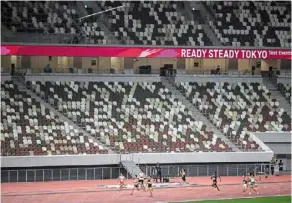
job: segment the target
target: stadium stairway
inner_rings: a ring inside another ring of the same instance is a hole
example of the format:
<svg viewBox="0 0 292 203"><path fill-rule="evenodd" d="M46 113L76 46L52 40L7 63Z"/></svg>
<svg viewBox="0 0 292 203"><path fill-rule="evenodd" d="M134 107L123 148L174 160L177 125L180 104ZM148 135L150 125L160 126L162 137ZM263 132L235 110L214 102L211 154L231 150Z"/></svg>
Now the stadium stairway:
<svg viewBox="0 0 292 203"><path fill-rule="evenodd" d="M98 25L103 32L104 30L104 36L106 36L106 39L112 44L118 44L118 41L110 30L107 24L108 20L106 16L107 15L99 14L101 15L96 15L96 17ZM95 13L103 11L98 5L95 1L80 1L79 4L83 6L81 6L77 7L78 11L79 11L80 8L85 8L85 5L91 8L92 8L94 14ZM82 20L85 22L86 22L86 19Z"/></svg>
<svg viewBox="0 0 292 203"><path fill-rule="evenodd" d="M291 106L287 100L281 93L276 86L276 85L272 80L272 79L267 78L263 78L263 84L270 90L272 98L276 98L279 103L279 106L285 110L288 114L290 117L291 115Z"/></svg>
<svg viewBox="0 0 292 203"><path fill-rule="evenodd" d="M121 161L122 166L124 167L131 176L132 178L136 175L138 176L139 173L142 172L141 170L134 161L124 160L126 161Z"/></svg>
<svg viewBox="0 0 292 203"><path fill-rule="evenodd" d="M232 148L235 151L241 151L237 145L230 140L215 126L192 104L185 98L185 96L176 89L173 79L169 79L163 78L161 76L161 81L165 86L167 88L171 91L173 95L183 103L191 112L191 116L196 120L201 121L206 125L208 130L213 131L218 137L219 138Z"/></svg>
<svg viewBox="0 0 292 203"><path fill-rule="evenodd" d="M53 107L46 101L27 88L26 87L24 84L18 81L14 80L14 83L18 85L19 88L26 91L31 97L36 99L37 102L43 103L45 107L51 111L53 111L55 115L56 115L61 119L71 125L80 132L81 132L88 137L95 141L101 146L103 146L104 149L107 149L109 154L114 154L115 152L113 151L105 145L95 138L93 137L89 134L83 129L77 125L71 120L69 119L58 111Z"/></svg>
<svg viewBox="0 0 292 203"><path fill-rule="evenodd" d="M189 4L188 9L192 10L192 8L194 8L200 12L200 14L205 21L203 25L202 26L208 38L210 39L214 46L221 46L221 44L219 40L212 29L211 28L206 22L209 22L209 19L211 19L215 20L211 14L206 8L203 4L202 2L196 1L191 1L187 3Z"/></svg>

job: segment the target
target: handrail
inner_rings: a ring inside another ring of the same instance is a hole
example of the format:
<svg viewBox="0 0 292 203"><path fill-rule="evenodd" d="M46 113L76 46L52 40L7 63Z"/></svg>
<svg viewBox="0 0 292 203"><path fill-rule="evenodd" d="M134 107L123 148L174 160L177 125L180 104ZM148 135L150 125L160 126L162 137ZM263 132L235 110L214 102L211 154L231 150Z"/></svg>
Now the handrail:
<svg viewBox="0 0 292 203"><path fill-rule="evenodd" d="M27 76L32 75L44 75L49 76L66 74L79 75L95 75L110 74L114 76L119 74L125 76L132 75L136 75L151 76L155 75L159 76L159 70L153 69L150 74L141 74L135 69L118 69L118 70L110 68L105 68L101 69L97 68L91 68L91 72L88 72L90 68L84 69L80 69L64 65L57 65L62 68L52 68L52 73L44 73L44 67L32 68L34 69L26 68L16 68L14 73L21 73L27 75ZM223 77L229 76L252 77L257 77L261 78L261 75L252 75L251 72L242 72L236 71L222 70L221 75L215 75L210 73L210 70L194 70L190 71L185 69L183 70L178 70L176 76L194 76L192 75L200 76ZM287 70L280 70L281 73L280 77L286 76L291 77L291 72ZM10 73L10 68L2 67L2 73Z"/></svg>

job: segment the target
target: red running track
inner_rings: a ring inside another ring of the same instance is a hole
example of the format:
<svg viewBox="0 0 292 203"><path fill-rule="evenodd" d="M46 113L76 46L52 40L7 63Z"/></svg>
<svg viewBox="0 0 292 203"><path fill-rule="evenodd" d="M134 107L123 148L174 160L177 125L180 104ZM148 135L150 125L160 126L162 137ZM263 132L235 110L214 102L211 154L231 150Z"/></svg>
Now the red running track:
<svg viewBox="0 0 292 203"><path fill-rule="evenodd" d="M291 195L291 175L284 175L286 176L270 177L266 179L263 178L258 185L259 195L252 193L252 195L242 193L242 177L222 177L222 182L218 184L222 192L219 195L216 190L209 186L211 182L210 177L203 177L189 178L188 182L199 184L196 186L185 186L173 188L160 188L154 189L154 197L151 199L149 192L135 191L134 196L130 196L131 190L128 189L118 193L116 189L102 188L97 188L96 185L108 185L117 184L116 180L79 181L57 182L20 183L2 183L1 202L6 203L118 203L154 203L197 200L220 199L247 197L284 195ZM172 179L171 182L176 182L181 181L178 179ZM132 180L127 180L126 183L131 184Z"/></svg>

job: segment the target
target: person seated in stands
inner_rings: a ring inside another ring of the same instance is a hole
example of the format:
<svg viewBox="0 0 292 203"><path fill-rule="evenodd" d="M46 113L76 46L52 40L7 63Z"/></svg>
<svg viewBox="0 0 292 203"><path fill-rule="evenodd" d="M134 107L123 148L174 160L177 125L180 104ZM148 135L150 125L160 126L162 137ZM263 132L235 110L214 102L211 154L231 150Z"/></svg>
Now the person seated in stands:
<svg viewBox="0 0 292 203"><path fill-rule="evenodd" d="M210 70L211 71L211 75L215 75L216 73L215 68Z"/></svg>
<svg viewBox="0 0 292 203"><path fill-rule="evenodd" d="M44 67L44 73L52 73L52 70L49 63Z"/></svg>

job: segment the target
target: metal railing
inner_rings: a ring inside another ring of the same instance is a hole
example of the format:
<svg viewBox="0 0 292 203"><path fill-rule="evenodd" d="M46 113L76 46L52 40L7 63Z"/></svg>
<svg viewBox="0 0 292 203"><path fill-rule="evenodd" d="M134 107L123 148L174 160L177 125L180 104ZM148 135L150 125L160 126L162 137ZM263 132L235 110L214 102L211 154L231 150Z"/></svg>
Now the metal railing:
<svg viewBox="0 0 292 203"><path fill-rule="evenodd" d="M41 45L64 46L64 44L78 46L90 46L99 47L97 46L106 47L121 47L119 46L128 47L134 47L155 48L159 47L164 48L192 48L192 49L196 48L203 49L201 48L220 49L235 49L238 47L224 45L216 46L199 46L181 45L177 46L173 45L158 45L160 46L155 45L133 44L127 44L125 40L113 40L109 39L104 43L99 44L95 42L93 37L89 36L85 36L81 33L75 34L60 34L48 33L50 34L42 33L13 33L11 36L11 33L5 33L1 36L2 44L9 45L31 45L29 44ZM272 50L283 49L290 50L291 47L270 47L256 46L250 47L244 46L240 48L243 50L248 49L248 50L259 49L274 49ZM55 40L50 38L51 35L59 35L62 40ZM68 36L72 36L71 40L63 40L68 38ZM77 36L78 41L75 40ZM33 36L30 38L28 37Z"/></svg>
<svg viewBox="0 0 292 203"><path fill-rule="evenodd" d="M1 174L1 183L20 182L37 182L60 181L94 180L117 179L120 173L123 173L127 179L132 178L130 174L121 166L119 167L90 167L62 168L28 169L16 169L10 170L2 169ZM161 165L162 172L162 176L165 177L175 178L180 176L179 172L183 169L186 169L186 174L188 177L207 176L211 176L215 171L221 176L241 176L246 175L249 173L253 173L259 175L267 174L271 176L272 168L272 164L258 164L209 164L187 165ZM147 176L156 176L155 165L142 165L138 166L144 171Z"/></svg>
<svg viewBox="0 0 292 203"><path fill-rule="evenodd" d="M266 174L271 175L272 171L272 165L270 164L207 164L205 165L162 165L161 167L162 171L162 175L165 177L180 177L180 171L183 169L187 170L186 171L186 175L190 177L203 176L209 176L213 175L215 171L221 176L241 176L246 175L249 173L253 173L259 175L261 175ZM144 165L140 165L141 169L144 170L146 175L149 176L155 176L156 174L155 166Z"/></svg>
<svg viewBox="0 0 292 203"><path fill-rule="evenodd" d="M65 168L43 169L26 169L4 170L2 168L1 175L1 182L39 182L56 181L91 180L116 179L117 179L120 173L124 174L126 178L132 178L125 169L121 167L95 167L89 168Z"/></svg>
<svg viewBox="0 0 292 203"><path fill-rule="evenodd" d="M90 74L94 75L111 74L134 75L132 74L143 75L159 75L160 73L159 69L154 69L148 74L141 74L137 68L127 69L117 69L101 67L95 68L85 68L81 69L59 64L57 68L52 68L50 73L47 73L44 71L45 67L24 68L19 68L19 67L15 69L15 73L21 73L27 75L46 75L51 76L49 75L66 74L79 75ZM211 70L194 70L190 71L185 69L178 69L176 75L177 76L194 75L201 76L224 77L259 77L257 78L263 77L259 74L255 75L252 75L251 72L229 71L227 70L221 71L221 75L215 74L211 74ZM3 74L10 74L10 68L2 67L1 72ZM291 72L286 70L281 71L281 76L291 76Z"/></svg>

